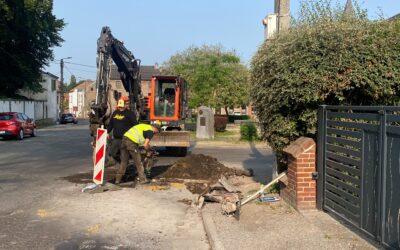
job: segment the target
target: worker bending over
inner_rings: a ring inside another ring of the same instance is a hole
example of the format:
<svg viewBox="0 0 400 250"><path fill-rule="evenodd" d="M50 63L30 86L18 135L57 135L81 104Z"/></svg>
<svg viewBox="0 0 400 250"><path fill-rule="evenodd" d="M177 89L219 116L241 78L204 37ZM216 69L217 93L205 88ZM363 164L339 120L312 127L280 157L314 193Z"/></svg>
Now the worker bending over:
<svg viewBox="0 0 400 250"><path fill-rule="evenodd" d="M146 151L150 151L151 147L150 142L154 135L160 131L161 124L158 120L153 124L139 124L129 129L124 135L122 140L121 151L121 162L120 167L116 175L115 183L118 184L120 183L122 178L126 171L127 166L129 161L129 155L131 156L135 164L137 171L139 184L143 184L149 182L144 173L144 167L141 160L140 146L144 146Z"/></svg>

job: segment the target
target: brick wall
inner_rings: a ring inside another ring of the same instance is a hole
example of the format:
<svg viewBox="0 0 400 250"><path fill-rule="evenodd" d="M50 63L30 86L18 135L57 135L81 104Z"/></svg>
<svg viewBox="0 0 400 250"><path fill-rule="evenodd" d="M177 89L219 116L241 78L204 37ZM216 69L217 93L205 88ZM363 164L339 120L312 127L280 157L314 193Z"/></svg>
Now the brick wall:
<svg viewBox="0 0 400 250"><path fill-rule="evenodd" d="M312 179L312 175L316 170L316 145L312 138L301 137L284 149L284 151L288 157L288 165L287 178L281 181L281 197L294 207L297 209L312 209L316 208L316 181Z"/></svg>

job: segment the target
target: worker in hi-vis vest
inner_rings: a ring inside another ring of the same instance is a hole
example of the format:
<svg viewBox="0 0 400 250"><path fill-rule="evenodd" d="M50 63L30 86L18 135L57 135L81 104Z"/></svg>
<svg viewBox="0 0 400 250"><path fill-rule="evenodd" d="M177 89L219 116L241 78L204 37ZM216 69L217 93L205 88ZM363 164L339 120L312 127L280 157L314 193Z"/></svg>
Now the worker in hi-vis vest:
<svg viewBox="0 0 400 250"><path fill-rule="evenodd" d="M152 124L139 124L132 127L125 133L122 140L120 156L121 162L119 170L117 171L115 183L118 184L120 183L122 178L126 171L127 166L129 161L129 154L134 161L137 170L138 176L138 182L141 184L147 183L148 181L144 173L144 168L143 164L141 160L141 156L139 147L142 146L148 151L151 150L150 141L156 133L160 132L161 125L160 121L157 121Z"/></svg>

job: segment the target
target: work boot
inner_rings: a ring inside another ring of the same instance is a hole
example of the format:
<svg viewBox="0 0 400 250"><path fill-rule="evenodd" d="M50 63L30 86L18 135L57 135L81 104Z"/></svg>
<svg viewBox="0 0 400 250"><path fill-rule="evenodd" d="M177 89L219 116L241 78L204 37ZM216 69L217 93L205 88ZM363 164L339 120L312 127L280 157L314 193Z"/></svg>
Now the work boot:
<svg viewBox="0 0 400 250"><path fill-rule="evenodd" d="M141 178L137 178L138 185L139 183L141 185L150 183L150 180L145 177Z"/></svg>
<svg viewBox="0 0 400 250"><path fill-rule="evenodd" d="M120 184L122 177L122 175L120 174L116 174L115 177L115 183L116 185Z"/></svg>

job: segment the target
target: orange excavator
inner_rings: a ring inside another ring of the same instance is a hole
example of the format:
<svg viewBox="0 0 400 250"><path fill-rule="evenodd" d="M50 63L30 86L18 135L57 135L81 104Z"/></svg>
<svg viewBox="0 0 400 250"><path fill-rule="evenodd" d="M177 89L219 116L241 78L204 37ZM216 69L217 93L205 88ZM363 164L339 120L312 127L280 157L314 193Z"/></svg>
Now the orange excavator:
<svg viewBox="0 0 400 250"><path fill-rule="evenodd" d="M128 95L130 109L135 112L141 123L151 123L159 119L162 124L162 131L152 139L152 145L156 147L166 147L167 151L174 154L183 156L186 155L190 142L190 137L189 132L183 130L184 121L186 117L188 96L187 95L187 84L185 80L178 76L152 76L150 92L147 96L143 95L142 90L140 72L140 60L135 58L131 52L124 45L124 44L113 36L109 27L103 27L97 45L97 68L96 91L96 101L91 105L90 125L92 136L94 135L97 128L101 126L107 127L112 112L112 108L118 99L115 94L113 99L109 82L112 61L116 64L123 85Z"/></svg>

